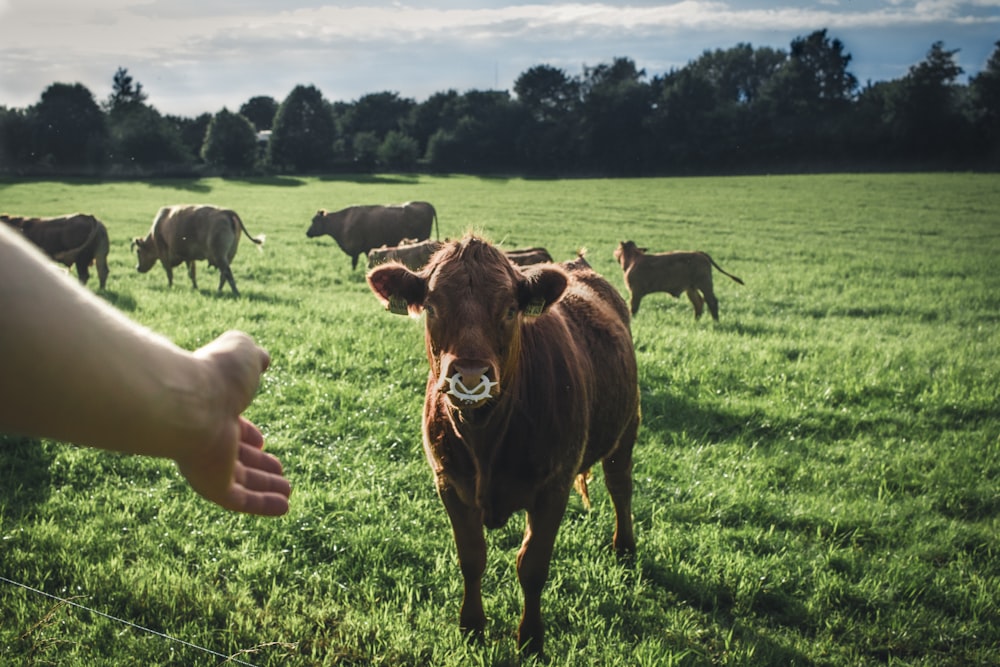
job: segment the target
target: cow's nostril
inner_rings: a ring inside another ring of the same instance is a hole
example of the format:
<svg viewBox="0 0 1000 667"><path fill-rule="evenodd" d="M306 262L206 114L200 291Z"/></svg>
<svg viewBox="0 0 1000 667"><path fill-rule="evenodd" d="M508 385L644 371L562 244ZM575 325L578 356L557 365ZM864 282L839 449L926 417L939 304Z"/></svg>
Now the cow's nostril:
<svg viewBox="0 0 1000 667"><path fill-rule="evenodd" d="M488 370L487 366L477 366L455 365L456 373L460 376L460 380L464 386L471 389L480 385Z"/></svg>

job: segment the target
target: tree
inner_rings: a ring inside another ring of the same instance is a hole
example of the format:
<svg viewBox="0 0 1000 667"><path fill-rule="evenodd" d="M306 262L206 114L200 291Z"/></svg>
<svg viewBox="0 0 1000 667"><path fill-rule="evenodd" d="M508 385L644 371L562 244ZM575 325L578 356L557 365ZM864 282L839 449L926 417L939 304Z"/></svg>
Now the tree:
<svg viewBox="0 0 1000 667"><path fill-rule="evenodd" d="M239 113L249 120L257 131L262 131L271 130L273 126L275 116L280 105L270 96L255 96L239 107Z"/></svg>
<svg viewBox="0 0 1000 667"><path fill-rule="evenodd" d="M213 118L213 114L203 113L194 118L169 115L165 116L165 122L177 132L185 149L193 156L200 156L208 127Z"/></svg>
<svg viewBox="0 0 1000 667"><path fill-rule="evenodd" d="M295 87L280 106L276 115L269 145L269 157L272 164L279 169L298 171L313 171L327 168L332 160L335 135L334 118L329 104L316 87L299 85Z"/></svg>
<svg viewBox="0 0 1000 667"><path fill-rule="evenodd" d="M247 172L253 169L257 153L256 132L251 122L242 114L233 114L224 108L213 117L206 132L204 143L201 150L201 157L208 164L227 171Z"/></svg>
<svg viewBox="0 0 1000 667"><path fill-rule="evenodd" d="M985 149L988 153L994 165L1000 164L1000 41L997 41L995 49L983 70L970 80L970 89L973 118L978 132L986 141Z"/></svg>
<svg viewBox="0 0 1000 667"><path fill-rule="evenodd" d="M362 132L371 132L381 141L389 132L401 129L416 104L413 100L399 97L397 92L381 92L364 95L354 103L346 106L341 115L341 131L348 136Z"/></svg>
<svg viewBox="0 0 1000 667"><path fill-rule="evenodd" d="M413 168L416 164L419 154L416 140L402 132L393 130L388 132L377 151L378 161L387 169L406 171Z"/></svg>
<svg viewBox="0 0 1000 667"><path fill-rule="evenodd" d="M524 118L524 109L513 103L507 91L490 91L470 90L464 94L450 99L440 112L444 122L428 143L428 159L436 169L447 170L465 169L477 172L502 170L514 167L517 163L516 143Z"/></svg>
<svg viewBox="0 0 1000 667"><path fill-rule="evenodd" d="M580 83L567 75L563 70L545 65L540 65L529 69L522 73L515 82L514 91L519 102L530 112L532 119L543 123L551 121L558 122L577 112L580 100Z"/></svg>
<svg viewBox="0 0 1000 667"><path fill-rule="evenodd" d="M109 115L111 156L113 162L129 171L136 170L143 172L187 172L194 164L195 156L186 146L177 127L168 121L154 108L140 103L119 108Z"/></svg>
<svg viewBox="0 0 1000 667"><path fill-rule="evenodd" d="M546 171L567 169L575 163L579 154L577 142L580 132L580 83L558 68L544 65L531 68L520 75L514 85L517 100L527 115L518 139L518 151L528 168Z"/></svg>
<svg viewBox="0 0 1000 667"><path fill-rule="evenodd" d="M645 71L637 69L634 62L627 58L616 58L610 65L602 64L592 68L585 67L582 83L583 97L582 134L586 143L584 150L593 167L618 174L639 172L644 168L649 146L648 136L644 132L645 122L652 106L652 89L643 82Z"/></svg>
<svg viewBox="0 0 1000 667"><path fill-rule="evenodd" d="M27 113L23 110L0 107L0 170L17 169L28 165L31 161L32 146L31 141L31 124Z"/></svg>
<svg viewBox="0 0 1000 667"><path fill-rule="evenodd" d="M103 162L108 134L104 116L90 91L81 84L65 84L57 83L51 85L43 92L39 103L30 109L29 114L34 150L41 159L55 167L94 169Z"/></svg>
<svg viewBox="0 0 1000 667"><path fill-rule="evenodd" d="M143 92L141 83L135 82L128 72L126 68L119 67L113 78L112 91L106 103L106 108L112 112L131 106L144 104L148 96Z"/></svg>
<svg viewBox="0 0 1000 667"><path fill-rule="evenodd" d="M364 170L371 170L376 166L380 141L375 133L371 131L353 133L350 140L351 154L354 166Z"/></svg>
<svg viewBox="0 0 1000 667"><path fill-rule="evenodd" d="M964 70L954 61L958 50L946 50L941 41L934 43L923 61L911 67L907 75L892 89L893 93L887 101L887 121L901 155L913 158L932 159L955 155L961 149L965 120L961 114L959 91L955 81Z"/></svg>
<svg viewBox="0 0 1000 667"><path fill-rule="evenodd" d="M762 88L757 112L768 120L770 144L762 143L774 157L789 160L801 155L807 155L814 159L828 158L842 152L844 144L842 136L857 85L856 77L846 70L853 56L844 52L843 42L827 37L827 31L823 29L793 40L787 59Z"/></svg>

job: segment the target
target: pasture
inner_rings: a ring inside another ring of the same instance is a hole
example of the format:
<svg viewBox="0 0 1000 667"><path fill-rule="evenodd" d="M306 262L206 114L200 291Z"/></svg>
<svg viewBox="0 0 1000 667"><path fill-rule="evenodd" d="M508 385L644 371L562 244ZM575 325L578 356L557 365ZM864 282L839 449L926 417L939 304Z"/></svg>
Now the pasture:
<svg viewBox="0 0 1000 667"><path fill-rule="evenodd" d="M483 588L488 624L484 644L469 644L457 628L461 586L451 531L420 445L420 413L426 374L422 322L385 313L333 239L304 236L316 209L422 199L436 205L442 238L475 230L508 247L545 246L557 260L571 259L578 249L626 295L612 250L627 238L653 250L702 249L747 285L714 275L721 322L695 321L687 297L647 296L633 324L644 413L636 451L634 510L639 554L634 563L619 562L610 550L613 510L597 468L588 512L574 495L561 528L543 603L550 665L971 665L1000 663L1000 176L970 174L844 175L612 180L534 180L435 176L174 180L148 182L0 181L0 211L46 216L84 210L105 221L112 241L106 301L190 350L230 328L246 330L271 352L272 364L247 415L260 426L293 483L292 511L276 521L228 514L194 495L169 462L123 457L59 443L0 435L0 576L85 607L77 607L0 580L0 663L24 665L501 665L520 664L514 642L521 603L514 566L524 515L488 535L489 559ZM237 210L251 234L268 236L260 252L244 239L232 267L242 298L216 293L217 273L200 263L198 293L180 269L170 290L162 267L137 275L129 240L145 234L159 206L207 202Z"/></svg>

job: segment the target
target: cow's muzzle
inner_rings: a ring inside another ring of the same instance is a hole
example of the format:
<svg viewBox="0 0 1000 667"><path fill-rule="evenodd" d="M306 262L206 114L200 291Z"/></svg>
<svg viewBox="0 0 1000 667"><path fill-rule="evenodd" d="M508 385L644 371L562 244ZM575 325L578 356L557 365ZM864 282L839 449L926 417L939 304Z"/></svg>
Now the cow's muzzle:
<svg viewBox="0 0 1000 667"><path fill-rule="evenodd" d="M497 381L491 379L489 367L476 363L472 364L454 363L448 371L454 371L443 379L441 388L455 406L461 408L478 406L492 397L494 388L498 385Z"/></svg>

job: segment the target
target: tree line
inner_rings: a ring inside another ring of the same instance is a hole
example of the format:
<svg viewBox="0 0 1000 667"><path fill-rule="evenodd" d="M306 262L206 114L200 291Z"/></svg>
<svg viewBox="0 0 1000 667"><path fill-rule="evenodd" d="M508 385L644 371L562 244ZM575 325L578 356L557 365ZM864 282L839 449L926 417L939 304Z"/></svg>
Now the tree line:
<svg viewBox="0 0 1000 667"><path fill-rule="evenodd" d="M282 102L266 96L252 97L235 112L226 109L189 118L161 114L148 103L144 88L120 67L113 77L111 94L100 103L83 84L52 83L37 104L24 109L0 107L0 172L25 175L76 174L123 176L224 174L229 175L349 172L378 170L555 175L645 175L780 170L915 168L1000 168L1000 42L982 71L963 85L955 51L938 42L900 79L861 85L848 68L853 57L824 29L793 40L787 50L739 44L729 49L708 50L684 67L651 78L627 56L583 69L576 77L549 65L534 66L517 77L512 90L440 91L421 103L389 91L367 94L352 102L328 101L315 86L296 86Z"/></svg>

